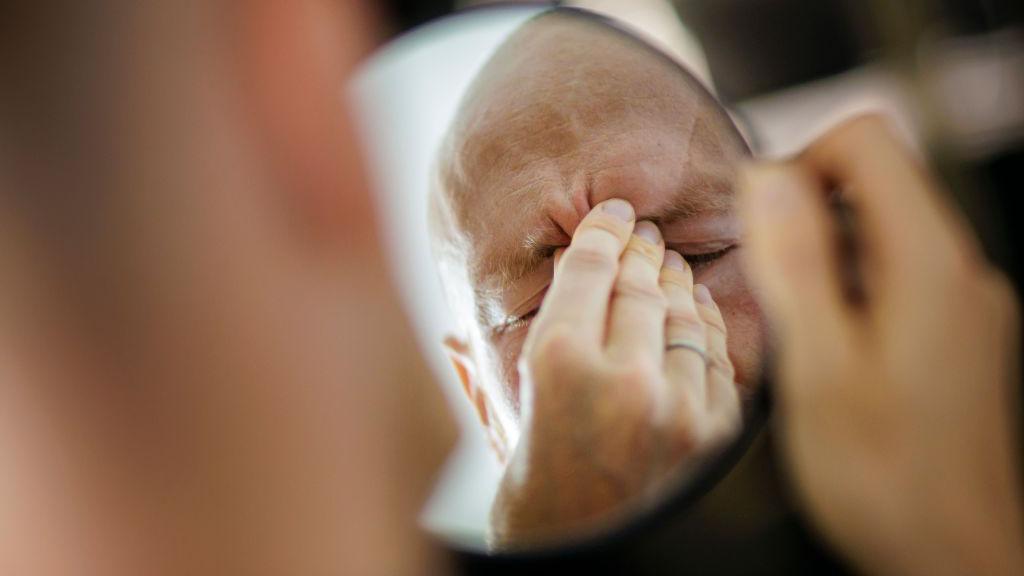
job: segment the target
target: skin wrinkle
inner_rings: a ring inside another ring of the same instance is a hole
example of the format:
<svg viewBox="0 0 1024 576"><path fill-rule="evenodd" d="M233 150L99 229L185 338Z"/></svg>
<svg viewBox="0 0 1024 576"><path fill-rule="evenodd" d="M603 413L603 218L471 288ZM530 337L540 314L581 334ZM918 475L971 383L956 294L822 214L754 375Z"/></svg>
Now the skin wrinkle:
<svg viewBox="0 0 1024 576"><path fill-rule="evenodd" d="M551 279L537 267L550 259L556 249L567 245L576 226L592 206L615 196L634 204L638 219L653 220L678 248L702 248L722 239L724 247L738 242L729 222L733 206L732 179L736 161L750 154L728 116L698 82L665 58L620 33L576 18L545 16L528 23L511 35L479 73L461 102L438 159L431 220L435 253L443 260L442 281L469 348L485 368L472 371L481 380L473 384L491 398L499 412L508 408L515 428L519 402L517 359L527 329L495 330L513 314L521 315ZM739 272L737 249L711 264L697 280L706 283L721 306L735 349L738 373L751 374L759 364L760 314ZM448 239L459 239L454 250Z"/></svg>
<svg viewBox="0 0 1024 576"><path fill-rule="evenodd" d="M474 270L473 277L481 284L508 284L533 271L539 263L555 249L567 245L568 238L561 244L538 243L537 237L551 236L551 230L544 225L526 234L523 246L529 251L525 258L520 251L498 255L497 259L483 259L478 262L479 267ZM684 192L668 199L672 201L664 212L644 214L643 218L663 224L671 223L680 219L704 213L725 211L732 203L722 194L706 194L707 180L684 184ZM604 167L588 174L591 176L629 166L633 162L627 162ZM517 198L504 198L503 204L514 204ZM487 282L488 277L497 276L496 282ZM669 153L658 157L669 157ZM521 192L525 188L519 188L516 192ZM482 289L481 294L489 292Z"/></svg>
<svg viewBox="0 0 1024 576"><path fill-rule="evenodd" d="M480 283L490 276L497 276L497 284L510 284L534 270L538 264L556 248L567 245L568 237L563 244L538 244L535 237L544 236L543 227L526 234L527 240L523 245L526 257L515 253L494 259L481 261L478 269L472 275ZM709 188L709 180L699 171L693 171L699 181L685 186L689 193L675 195L676 200L666 214L647 214L642 217L658 223L668 223L703 212L722 211L732 206L724 194L703 194L704 189ZM522 196L537 184L547 179L543 174L510 191L498 201L506 205L520 204ZM601 174L636 164L634 160L608 164L586 172L585 176L588 181ZM687 148L691 147L705 123L703 119L693 118L687 131ZM644 161L675 157L678 153L666 150L660 154L645 156ZM716 188L724 190L732 187L725 177ZM538 158L533 161L557 161L560 156L549 158ZM617 133L600 139L609 140L622 137ZM480 228L488 227L492 222L477 222ZM701 201L685 202L695 197ZM571 189L563 186L563 191Z"/></svg>
<svg viewBox="0 0 1024 576"><path fill-rule="evenodd" d="M547 283L535 290L527 296L521 299L510 307L513 314L519 313L525 304L544 292L550 287Z"/></svg>
<svg viewBox="0 0 1024 576"><path fill-rule="evenodd" d="M497 281L493 284L504 285L512 284L534 271L545 259L550 258L556 248L568 246L568 237L559 243L544 242L538 238L551 237L553 231L562 231L549 220L539 228L527 233L521 251L504 254L497 260L486 260L481 263L481 267L474 275L480 283L486 282L489 276L497 276ZM702 194L706 189L699 183L687 187L675 198L689 199L693 196L699 196L700 200L685 202L676 201L666 207L666 211L656 214L645 214L643 219L652 221L660 226L667 226L678 221L701 214L724 213L731 207L732 203L727 201L724 194ZM482 289L479 293L483 298L492 292Z"/></svg>

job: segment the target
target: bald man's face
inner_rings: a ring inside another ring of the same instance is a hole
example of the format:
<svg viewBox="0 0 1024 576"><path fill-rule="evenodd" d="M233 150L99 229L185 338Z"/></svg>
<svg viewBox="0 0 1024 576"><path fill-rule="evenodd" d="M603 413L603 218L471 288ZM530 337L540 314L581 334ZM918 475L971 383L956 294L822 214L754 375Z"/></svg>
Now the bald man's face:
<svg viewBox="0 0 1024 576"><path fill-rule="evenodd" d="M740 271L741 231L734 210L733 175L737 161L747 153L743 142L715 102L676 67L643 48L625 41L588 43L584 50L567 50L562 36L537 31L511 40L487 66L465 100L442 171L451 217L463 241L459 243L465 278L445 278L446 282L469 281L460 313L475 323L473 342L467 347L486 372L476 379L500 388L499 395L486 384L478 387L516 419L519 412L519 375L515 367L532 320L552 279L554 250L567 246L578 223L591 207L611 197L623 198L634 205L639 219L650 219L660 226L668 249L679 251L693 267L695 281L707 285L721 309L729 331L729 352L742 386L749 387L756 378L761 354L761 317Z"/></svg>

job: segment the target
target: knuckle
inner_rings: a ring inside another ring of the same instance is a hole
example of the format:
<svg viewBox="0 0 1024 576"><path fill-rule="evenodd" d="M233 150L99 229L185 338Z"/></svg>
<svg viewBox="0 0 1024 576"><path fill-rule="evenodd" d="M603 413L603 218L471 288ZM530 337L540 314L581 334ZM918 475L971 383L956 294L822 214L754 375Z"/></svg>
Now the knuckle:
<svg viewBox="0 0 1024 576"><path fill-rule="evenodd" d="M572 367L587 364L587 351L576 333L567 325L555 325L547 327L532 343L524 356L527 367L533 372L543 371L548 369Z"/></svg>
<svg viewBox="0 0 1024 576"><path fill-rule="evenodd" d="M613 274L617 269L618 265L617 256L609 251L596 246L587 244L570 247L562 257L561 266L568 273L600 273Z"/></svg>
<svg viewBox="0 0 1024 576"><path fill-rule="evenodd" d="M689 302L693 301L692 293L689 286L683 286L678 284L661 282L659 285L667 301L669 310L680 309L688 307Z"/></svg>
<svg viewBox="0 0 1024 576"><path fill-rule="evenodd" d="M652 282L647 282L641 279L630 276L621 276L614 286L614 296L622 298L627 298L639 301L651 306L661 308L667 308L668 304L667 298L658 286Z"/></svg>
<svg viewBox="0 0 1024 576"><path fill-rule="evenodd" d="M640 387L636 388L622 387L618 394L608 396L611 403L610 409L615 411L617 417L629 422L647 422L651 419L654 405L652 394L649 387Z"/></svg>
<svg viewBox="0 0 1024 576"><path fill-rule="evenodd" d="M644 392L654 389L657 382L662 378L661 367L654 362L638 357L625 362L612 376L626 389L635 393Z"/></svg>
<svg viewBox="0 0 1024 576"><path fill-rule="evenodd" d="M731 361L726 354L722 354L714 354L708 358L708 368L713 371L716 371L722 377L730 381L735 381L735 369Z"/></svg>
<svg viewBox="0 0 1024 576"><path fill-rule="evenodd" d="M600 214L601 217L585 220L577 230L575 236L591 234L597 236L603 235L612 239L620 248L629 241L630 231L629 225L605 214Z"/></svg>
<svg viewBox="0 0 1024 576"><path fill-rule="evenodd" d="M626 248L627 256L632 257L639 257L655 267L659 267L662 258L661 247L639 239L632 237Z"/></svg>
<svg viewBox="0 0 1024 576"><path fill-rule="evenodd" d="M661 377L657 371L646 366L641 362L629 362L608 366L599 372L604 392L599 397L606 413L613 414L616 420L636 422L649 420L652 416L655 403L654 392L656 385L655 378Z"/></svg>
<svg viewBox="0 0 1024 576"><path fill-rule="evenodd" d="M733 364L725 347L724 347L716 348L709 358L709 362L723 369L733 369Z"/></svg>
<svg viewBox="0 0 1024 576"><path fill-rule="evenodd" d="M698 311L701 319L709 328L720 332L722 337L727 337L728 333L727 328L721 315L717 309L705 306L698 303Z"/></svg>
<svg viewBox="0 0 1024 576"><path fill-rule="evenodd" d="M691 294L692 281L687 274L681 271L663 268L659 276L659 283L663 289L670 298L681 298Z"/></svg>
<svg viewBox="0 0 1024 576"><path fill-rule="evenodd" d="M669 334L685 333L689 335L698 336L702 339L706 338L707 332L706 326L695 309L681 308L669 308L666 318L666 326Z"/></svg>

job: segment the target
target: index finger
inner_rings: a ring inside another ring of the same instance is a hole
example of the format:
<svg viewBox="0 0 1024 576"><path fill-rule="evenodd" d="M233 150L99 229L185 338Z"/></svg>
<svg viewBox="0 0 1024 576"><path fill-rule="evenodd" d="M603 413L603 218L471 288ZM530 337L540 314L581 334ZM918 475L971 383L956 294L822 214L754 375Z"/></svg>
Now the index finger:
<svg viewBox="0 0 1024 576"><path fill-rule="evenodd" d="M610 199L596 206L582 220L575 231L570 245L561 256L556 273L536 319L537 331L554 324L566 324L579 334L581 338L599 344L603 339L612 287L618 271L619 259L629 240L635 221L635 212L629 203L620 199Z"/></svg>

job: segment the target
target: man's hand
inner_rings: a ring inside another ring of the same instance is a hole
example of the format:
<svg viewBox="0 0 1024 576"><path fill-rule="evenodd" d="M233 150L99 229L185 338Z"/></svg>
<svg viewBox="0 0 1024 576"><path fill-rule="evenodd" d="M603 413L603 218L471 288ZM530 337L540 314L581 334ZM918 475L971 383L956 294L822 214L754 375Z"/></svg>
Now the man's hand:
<svg viewBox="0 0 1024 576"><path fill-rule="evenodd" d="M796 486L811 516L839 548L869 573L930 574L1024 574L1021 505L1011 422L1017 405L1012 389L1018 317L1015 300L1004 278L985 263L965 224L939 198L934 183L878 118L861 118L830 131L793 162L753 167L746 171L744 198L750 276L762 293L762 303L778 334L780 345L778 395L784 444ZM856 304L845 298L825 196L831 186L843 191L859 223L860 268L866 299Z"/></svg>
<svg viewBox="0 0 1024 576"><path fill-rule="evenodd" d="M643 501L680 463L738 431L742 415L726 346L725 323L705 286L694 287L690 268L678 253L666 250L658 228L650 222L635 223L634 211L627 202L615 199L596 206L580 223L568 248L558 258L554 280L529 333L520 362L523 434L511 457L492 512L492 535L498 547L516 547L577 534L605 523Z"/></svg>

